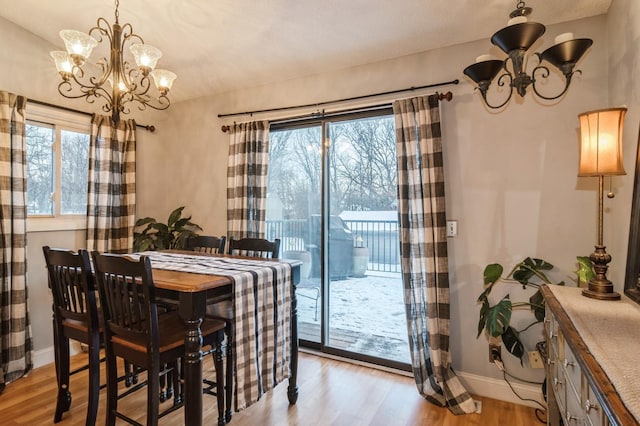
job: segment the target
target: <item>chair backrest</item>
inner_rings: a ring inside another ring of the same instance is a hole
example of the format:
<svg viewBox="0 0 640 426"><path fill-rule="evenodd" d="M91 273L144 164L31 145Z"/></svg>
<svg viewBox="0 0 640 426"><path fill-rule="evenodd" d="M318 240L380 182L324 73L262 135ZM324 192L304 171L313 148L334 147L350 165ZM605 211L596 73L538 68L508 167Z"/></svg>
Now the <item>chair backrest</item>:
<svg viewBox="0 0 640 426"><path fill-rule="evenodd" d="M212 236L193 236L186 239L184 249L186 250L202 252L207 253L218 253L223 254L225 249L226 240L225 236L218 237Z"/></svg>
<svg viewBox="0 0 640 426"><path fill-rule="evenodd" d="M157 352L158 332L158 326L157 307L155 301L155 289L153 283L150 260L147 256L142 256L136 261L125 255L92 253L105 327L105 345L111 345L115 338L133 342L139 345L146 346L149 351Z"/></svg>
<svg viewBox="0 0 640 426"><path fill-rule="evenodd" d="M96 290L88 253L86 250L73 251L64 249L53 249L48 246L42 246L49 278L49 285L53 294L54 312L58 320L68 319L85 322L90 330L98 331L98 313L95 290Z"/></svg>
<svg viewBox="0 0 640 426"><path fill-rule="evenodd" d="M229 254L233 255L244 256L270 258L277 259L278 257L280 245L280 239L275 239L273 242L265 239L253 238L245 238L236 240L232 236L229 241Z"/></svg>

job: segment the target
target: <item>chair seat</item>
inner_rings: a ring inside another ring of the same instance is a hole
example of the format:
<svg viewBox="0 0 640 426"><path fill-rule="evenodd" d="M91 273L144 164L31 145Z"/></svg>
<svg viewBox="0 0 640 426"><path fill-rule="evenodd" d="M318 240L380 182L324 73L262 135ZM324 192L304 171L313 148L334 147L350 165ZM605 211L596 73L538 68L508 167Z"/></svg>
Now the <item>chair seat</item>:
<svg viewBox="0 0 640 426"><path fill-rule="evenodd" d="M177 313L172 311L158 316L159 342L158 346L161 353L177 348L184 344L184 322ZM146 353L147 351L145 339L142 335L138 341L136 341L130 338L124 339L117 336L113 336L112 340L114 344L120 345L136 351ZM202 336L206 337L224 329L225 325L224 321L206 318L201 325Z"/></svg>
<svg viewBox="0 0 640 426"><path fill-rule="evenodd" d="M89 329L88 322L84 321L77 320L66 318L62 320L62 325L65 327L71 328L84 333L88 333ZM99 330L102 334L103 328L102 315L98 316Z"/></svg>

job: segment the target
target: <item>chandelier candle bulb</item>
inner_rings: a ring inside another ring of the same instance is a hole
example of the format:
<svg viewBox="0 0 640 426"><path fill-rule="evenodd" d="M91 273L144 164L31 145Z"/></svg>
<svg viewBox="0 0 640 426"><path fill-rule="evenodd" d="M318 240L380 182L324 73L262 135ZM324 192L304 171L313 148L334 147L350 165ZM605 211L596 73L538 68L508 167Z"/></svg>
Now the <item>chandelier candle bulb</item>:
<svg viewBox="0 0 640 426"><path fill-rule="evenodd" d="M494 59L490 54L484 54L478 56L475 61L477 63L487 61Z"/></svg>
<svg viewBox="0 0 640 426"><path fill-rule="evenodd" d="M562 43L566 41L573 40L574 38L574 34L570 32L566 32L568 33L563 33L555 37L554 44L558 44Z"/></svg>
<svg viewBox="0 0 640 426"><path fill-rule="evenodd" d="M58 71L62 76L64 78L71 74L73 67L73 63L68 53L64 51L54 51L49 53L54 60Z"/></svg>
<svg viewBox="0 0 640 426"><path fill-rule="evenodd" d="M63 30L58 33L65 43L67 51L78 67L90 56L93 49L97 46L98 42L91 36L79 31L71 30Z"/></svg>
<svg viewBox="0 0 640 426"><path fill-rule="evenodd" d="M526 16L518 16L508 20L508 26L512 26L513 25L527 22L528 20Z"/></svg>

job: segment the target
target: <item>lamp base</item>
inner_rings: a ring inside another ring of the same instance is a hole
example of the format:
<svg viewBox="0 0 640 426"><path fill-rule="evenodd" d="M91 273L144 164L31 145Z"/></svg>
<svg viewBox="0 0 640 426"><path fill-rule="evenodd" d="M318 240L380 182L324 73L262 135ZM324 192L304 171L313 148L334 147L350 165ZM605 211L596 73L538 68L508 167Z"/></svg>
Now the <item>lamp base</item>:
<svg viewBox="0 0 640 426"><path fill-rule="evenodd" d="M602 300L620 300L621 295L613 290L613 284L606 278L606 272L608 268L607 264L611 261L611 256L606 253L605 246L601 245L595 245L595 252L591 254L590 258L595 272L595 277L589 281L588 288L582 291L582 295L586 297Z"/></svg>
<svg viewBox="0 0 640 426"><path fill-rule="evenodd" d="M595 299L602 300L620 300L621 298L620 294L612 290L609 292L604 292L594 291L590 289L583 289L582 294L583 296Z"/></svg>

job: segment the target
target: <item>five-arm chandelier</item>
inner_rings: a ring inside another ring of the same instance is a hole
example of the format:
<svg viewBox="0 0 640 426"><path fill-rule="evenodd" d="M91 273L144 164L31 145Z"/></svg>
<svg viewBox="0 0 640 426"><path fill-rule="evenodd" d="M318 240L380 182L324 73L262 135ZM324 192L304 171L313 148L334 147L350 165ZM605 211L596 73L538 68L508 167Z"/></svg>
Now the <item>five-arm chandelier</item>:
<svg viewBox="0 0 640 426"><path fill-rule="evenodd" d="M119 25L119 1L115 0L115 22L111 26L105 18L98 18L96 26L90 29L88 34L72 30L61 30L60 35L64 41L67 51L57 51L51 52L62 80L58 86L58 92L68 98L83 98L90 103L100 100L104 101L102 108L106 113L111 112L113 122L117 126L121 114L130 113L128 103L137 104L139 110L144 110L148 107L160 110L167 109L171 103L167 95L176 76L173 72L155 68L157 61L162 55L160 50L145 43L139 35L135 34L130 24ZM94 48L103 41L109 41L110 58L102 57L94 65L86 62ZM130 62L124 59L123 52L127 43L138 67L133 67ZM151 87L150 75L153 79L158 93L154 99L149 92ZM94 71L93 75L88 71Z"/></svg>
<svg viewBox="0 0 640 426"><path fill-rule="evenodd" d="M547 100L559 99L568 89L574 72L582 73L579 69L574 71L575 65L593 43L592 39L584 38L574 39L572 33L564 33L555 38L555 44L541 53L533 53L537 56L538 64L532 71L531 76L526 73L526 54L528 50L545 32L545 26L536 22L528 22L527 16L531 13L532 9L525 6L525 1L518 1L516 8L510 15L508 26L495 33L490 41L508 55L506 59L500 60L493 58L489 55L482 55L477 58L475 63L465 68L464 73L477 84L486 105L490 108L497 109L503 107L511 98L514 90L523 98L527 90L530 85L538 97ZM539 92L536 84L539 78L546 79L550 74L549 68L541 63L547 61L561 71L565 80L565 85L559 94L552 96L547 96ZM497 105L491 105L487 99L487 92L492 81L501 70L505 71L497 80L498 86L504 86L508 83L510 89L507 98L501 103ZM511 70L507 67L510 61Z"/></svg>

